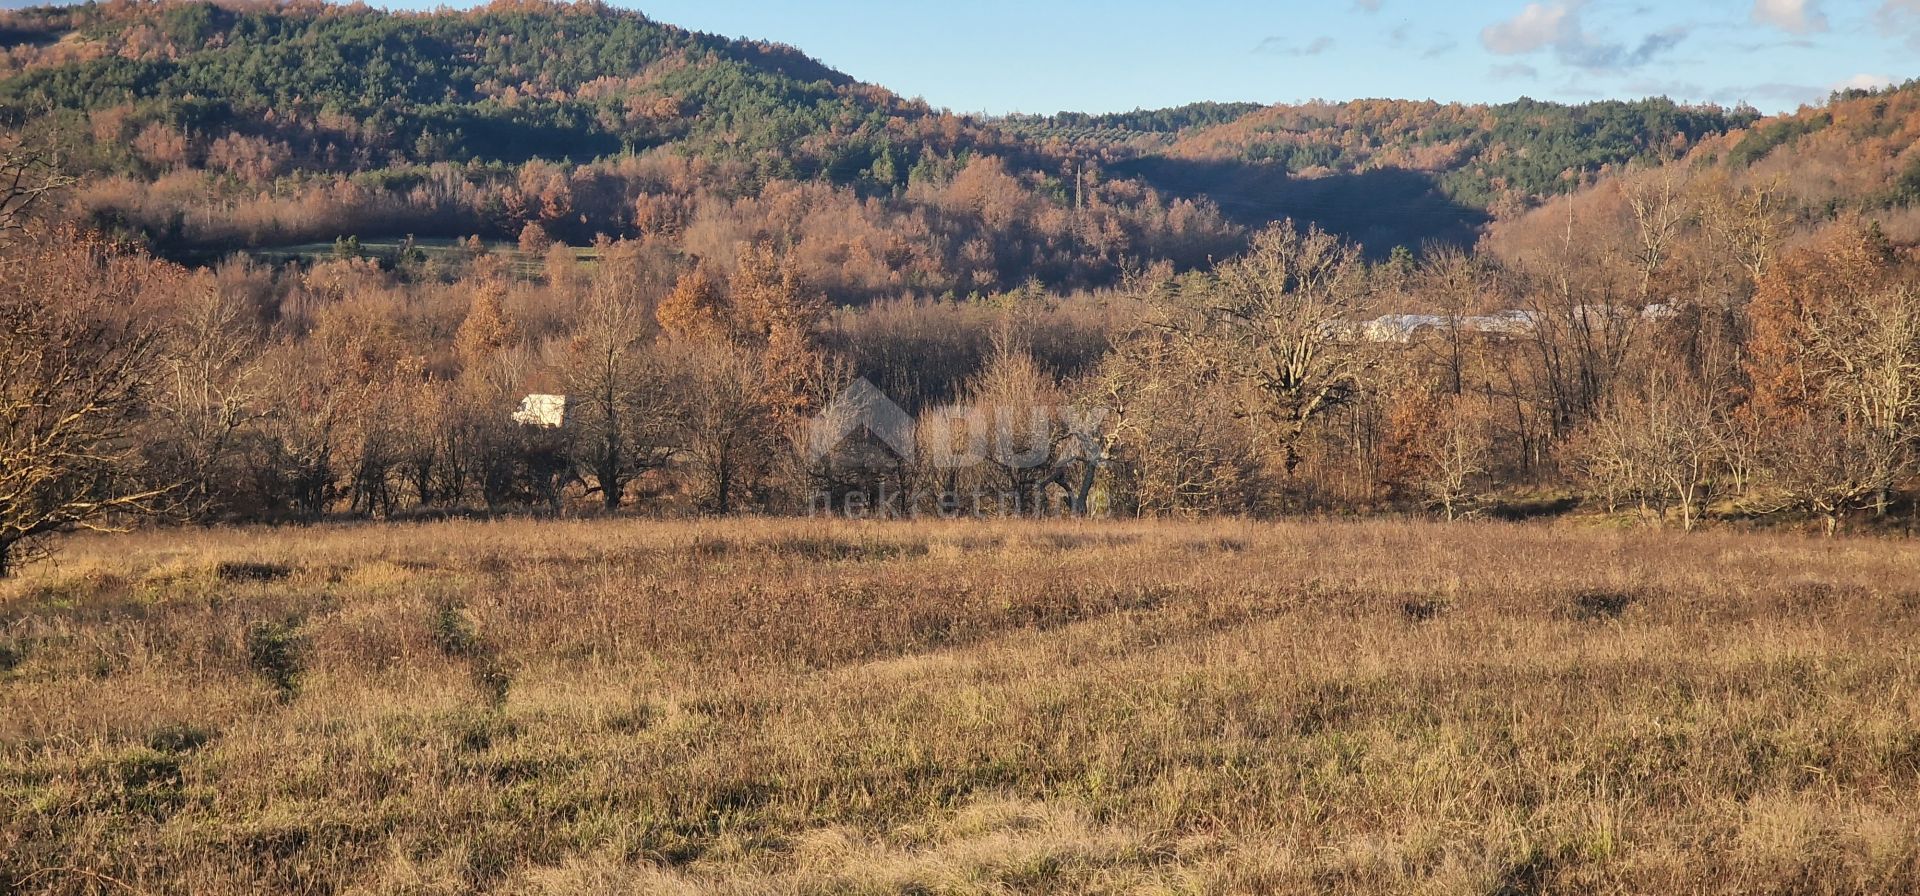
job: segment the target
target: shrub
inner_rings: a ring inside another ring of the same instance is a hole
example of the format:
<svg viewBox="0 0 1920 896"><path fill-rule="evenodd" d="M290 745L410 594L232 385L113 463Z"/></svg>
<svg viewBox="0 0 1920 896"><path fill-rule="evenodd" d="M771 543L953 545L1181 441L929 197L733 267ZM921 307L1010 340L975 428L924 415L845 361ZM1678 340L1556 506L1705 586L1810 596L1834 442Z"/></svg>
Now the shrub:
<svg viewBox="0 0 1920 896"><path fill-rule="evenodd" d="M473 677L475 684L480 689L489 708L499 709L505 705L511 683L511 677L507 670L496 660L490 658L475 664Z"/></svg>
<svg viewBox="0 0 1920 896"><path fill-rule="evenodd" d="M289 577L292 571L289 565L280 563L250 562L222 562L217 565L215 571L216 578L222 581L234 582L239 581L254 581L258 582L277 581Z"/></svg>
<svg viewBox="0 0 1920 896"><path fill-rule="evenodd" d="M430 625L433 644L443 654L450 657L471 656L478 651L479 643L477 635L459 605L451 602L443 602L435 611Z"/></svg>
<svg viewBox="0 0 1920 896"><path fill-rule="evenodd" d="M0 673L11 671L25 661L28 651L25 643L9 638L0 640Z"/></svg>
<svg viewBox="0 0 1920 896"><path fill-rule="evenodd" d="M297 631L297 623L292 621L281 623L262 621L249 626L245 639L250 668L275 687L283 699L290 698L296 690L302 669L301 654L302 645Z"/></svg>
<svg viewBox="0 0 1920 896"><path fill-rule="evenodd" d="M1618 592L1604 591L1585 591L1576 595L1573 600L1574 615L1582 619L1616 619L1622 616L1627 608L1635 601L1633 595Z"/></svg>
<svg viewBox="0 0 1920 896"><path fill-rule="evenodd" d="M1401 606L1402 613L1409 621L1420 622L1431 620L1443 613L1447 607L1446 602L1438 599L1407 600Z"/></svg>

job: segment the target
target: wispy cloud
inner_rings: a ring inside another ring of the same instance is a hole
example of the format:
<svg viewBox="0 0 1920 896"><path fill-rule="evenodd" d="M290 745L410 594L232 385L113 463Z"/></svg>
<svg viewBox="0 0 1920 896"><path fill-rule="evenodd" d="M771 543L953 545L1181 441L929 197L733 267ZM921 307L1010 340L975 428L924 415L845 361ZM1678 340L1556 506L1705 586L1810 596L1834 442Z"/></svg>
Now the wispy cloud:
<svg viewBox="0 0 1920 896"><path fill-rule="evenodd" d="M1731 45L1744 53L1759 53L1789 49L1803 50L1816 48L1818 44L1812 40L1804 38L1789 38L1791 39L1749 41Z"/></svg>
<svg viewBox="0 0 1920 896"><path fill-rule="evenodd" d="M1827 31L1829 27L1827 16L1819 10L1817 0L1756 0L1751 15L1753 21L1774 26L1791 34L1807 34ZM1898 3L1911 4L1912 0L1889 0L1889 7Z"/></svg>
<svg viewBox="0 0 1920 896"><path fill-rule="evenodd" d="M1321 55L1335 46L1333 38L1325 36L1318 37L1304 45L1296 45L1286 38L1274 36L1266 38L1252 50L1255 54L1300 57L1308 57Z"/></svg>
<svg viewBox="0 0 1920 896"><path fill-rule="evenodd" d="M1379 11L1383 4L1383 0L1355 0L1354 4L1355 8L1368 13L1375 13Z"/></svg>
<svg viewBox="0 0 1920 896"><path fill-rule="evenodd" d="M1886 0L1875 17L1877 24L1887 32L1908 34L1907 45L1920 52L1920 0Z"/></svg>
<svg viewBox="0 0 1920 896"><path fill-rule="evenodd" d="M1597 37L1586 30L1579 14L1585 0L1560 0L1547 3L1529 3L1514 17L1488 26L1481 32L1481 43L1488 51L1497 55L1523 55L1551 49L1563 64L1582 69L1618 71L1641 67L1680 44L1690 33L1690 26L1676 26L1644 37L1634 44Z"/></svg>
<svg viewBox="0 0 1920 896"><path fill-rule="evenodd" d="M1412 26L1406 23L1401 23L1388 31L1386 35L1389 47L1399 50L1417 50L1421 58L1432 59L1449 54L1459 46L1459 41L1449 34L1435 31L1423 38L1424 46L1415 47L1415 37Z"/></svg>

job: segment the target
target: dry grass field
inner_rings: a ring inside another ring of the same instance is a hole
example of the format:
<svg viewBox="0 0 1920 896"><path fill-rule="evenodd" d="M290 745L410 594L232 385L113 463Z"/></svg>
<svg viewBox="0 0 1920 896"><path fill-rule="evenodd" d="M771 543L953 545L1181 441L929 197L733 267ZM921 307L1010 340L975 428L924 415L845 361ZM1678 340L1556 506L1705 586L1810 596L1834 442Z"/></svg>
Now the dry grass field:
<svg viewBox="0 0 1920 896"><path fill-rule="evenodd" d="M62 557L0 587L0 893L274 893L797 894L814 893L1895 893L1920 891L1920 556L1909 542L1386 522L1285 524L664 522L475 522L154 533L70 541Z"/></svg>

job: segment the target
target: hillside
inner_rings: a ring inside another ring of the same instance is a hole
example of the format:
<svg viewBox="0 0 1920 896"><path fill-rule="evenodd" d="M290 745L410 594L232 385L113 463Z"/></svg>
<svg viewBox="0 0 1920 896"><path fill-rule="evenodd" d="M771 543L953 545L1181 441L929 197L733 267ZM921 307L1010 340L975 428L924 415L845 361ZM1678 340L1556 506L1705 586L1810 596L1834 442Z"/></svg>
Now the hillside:
<svg viewBox="0 0 1920 896"><path fill-rule="evenodd" d="M1368 245L1376 256L1397 245L1417 247L1429 242L1468 245L1491 217L1522 212L1545 198L1573 191L1624 165L1676 159L1703 141L1746 126L1759 117L1752 110L1681 106L1667 100L1607 101L1574 106L1524 99L1500 105L1443 104L1429 101L1371 100L1293 105L1204 104L1110 116L1062 115L1008 119L1002 125L1059 153L1105 158L1116 172L1141 178L1172 195L1209 197L1232 221L1251 226L1289 216L1307 219Z"/></svg>
<svg viewBox="0 0 1920 896"><path fill-rule="evenodd" d="M1750 112L1680 107L1662 100L1569 106L1525 100L1493 107L1379 100L1278 107L1213 102L1108 115L1072 113L981 120L949 114L854 80L791 47L694 33L604 5L505 0L472 11L401 15L311 2L258 7L172 0L0 12L0 122L90 175L78 211L93 222L184 259L357 237L566 241L651 236L688 255L723 254L735 235L815 244L837 297L1007 289L1033 278L1057 288L1108 283L1126 264L1164 259L1186 268L1238 250L1245 231L1288 216L1316 222L1384 257L1393 246L1472 242L1493 214L1512 213L1632 160L1667 159L1754 119ZM778 210L758 200L786 195Z"/></svg>
<svg viewBox="0 0 1920 896"><path fill-rule="evenodd" d="M171 2L34 9L0 14L0 122L88 177L75 211L93 224L186 259L340 238L453 238L474 235L540 246L552 238L583 246L599 237L652 239L679 253L728 259L741 237L811 246L824 282L841 298L905 291L940 293L1011 287L1031 278L1066 286L1111 280L1124 258L1165 258L1187 266L1236 246L1237 233L1202 204L1168 199L1136 183L1067 183L1058 166L997 129L861 84L787 47L696 34L602 5L501 2L468 12L397 14L314 3L257 7Z"/></svg>
<svg viewBox="0 0 1920 896"><path fill-rule="evenodd" d="M450 161L593 158L681 141L720 157L809 174L829 168L843 177L855 148L871 153L887 114L910 118L931 114L880 91L856 92L851 79L785 46L732 41L690 32L603 6L500 3L469 13L411 15L311 4L234 9L203 3L37 9L15 13L1 39L9 50L11 76L0 84L0 100L17 124L26 113L44 111L53 127L81 113L93 120L115 116L123 134L156 125L183 130L190 143L229 135L286 146L288 167L299 170L357 170ZM169 160L100 139L87 161L108 171L150 171ZM834 153L784 151L785 144L801 136L836 130L842 138Z"/></svg>
<svg viewBox="0 0 1920 896"><path fill-rule="evenodd" d="M1524 99L1498 105L1470 105L1390 100L1275 107L1181 136L1167 151L1176 158L1271 163L1305 177L1343 176L1386 168L1431 174L1438 189L1453 201L1480 208L1509 208L1574 189L1607 169L1637 161L1675 158L1700 141L1747 125L1759 117L1753 111L1681 106L1668 100L1606 101L1574 106Z"/></svg>
<svg viewBox="0 0 1920 896"><path fill-rule="evenodd" d="M1696 175L1723 175L1734 189L1776 189L1803 219L1815 220L1853 211L1879 220L1905 242L1920 242L1920 219L1913 207L1920 202L1920 80L1900 87L1869 91L1855 90L1837 94L1829 105L1761 121L1752 127L1702 142L1683 163Z"/></svg>
<svg viewBox="0 0 1920 896"><path fill-rule="evenodd" d="M273 6L115 3L0 12L0 123L87 176L74 213L179 259L210 260L238 248L292 254L348 236L399 245L407 238L586 245L601 237L649 240L676 254L729 261L740 240L768 240L800 248L810 274L842 302L905 293L940 295L1012 289L1030 280L1065 289L1110 283L1125 267L1164 259L1183 269L1240 250L1246 233L1284 217L1312 221L1384 258L1394 246L1472 245L1494 219L1518 219L1546 198L1586 188L1625 168L1681 161L1749 183L1786 182L1804 218L1848 208L1898 210L1920 194L1911 92L1841 94L1830 107L1762 120L1752 110L1680 106L1662 99L1569 106L1525 99L1493 106L1386 100L1270 106L1209 102L1132 113L968 118L858 82L791 47L699 34L603 5L504 1L471 11L402 15L310 2Z"/></svg>
<svg viewBox="0 0 1920 896"><path fill-rule="evenodd" d="M1678 207L1712 227L1715 216L1744 215L1764 225L1764 233L1749 231L1748 236L1797 242L1836 220L1858 219L1870 223L1896 244L1920 245L1920 81L1879 90L1852 90L1836 94L1823 106L1753 121L1748 126L1701 138L1685 155L1586 185L1564 204L1511 217L1490 229L1488 248L1510 258L1554 241L1564 231L1569 212L1589 239L1633 240L1628 194L1654 186L1672 189Z"/></svg>

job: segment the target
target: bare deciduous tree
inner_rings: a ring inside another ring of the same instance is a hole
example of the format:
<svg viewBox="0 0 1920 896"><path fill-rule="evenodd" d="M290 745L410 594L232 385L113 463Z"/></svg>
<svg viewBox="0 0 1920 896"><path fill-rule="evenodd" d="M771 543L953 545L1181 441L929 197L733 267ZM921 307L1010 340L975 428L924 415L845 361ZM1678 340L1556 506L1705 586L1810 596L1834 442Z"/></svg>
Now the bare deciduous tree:
<svg viewBox="0 0 1920 896"><path fill-rule="evenodd" d="M722 514L740 507L743 495L754 497L765 483L783 440L773 421L773 409L768 402L763 365L747 351L727 343L710 341L673 344L670 365L679 388L683 432L680 440L694 468L698 497L704 508Z"/></svg>
<svg viewBox="0 0 1920 896"><path fill-rule="evenodd" d="M1638 296L1643 305L1653 300L1655 282L1672 260L1684 229L1696 216L1684 175L1668 165L1648 171L1633 172L1626 177L1621 189L1634 225L1635 239L1630 251L1632 265L1638 281Z"/></svg>
<svg viewBox="0 0 1920 896"><path fill-rule="evenodd" d="M257 327L242 299L211 288L199 289L175 312L176 320L163 345L160 360L160 390L156 398L156 414L163 423L164 448L183 487L183 496L198 512L209 509L226 461L244 427L267 417L267 385L259 363L262 346Z"/></svg>
<svg viewBox="0 0 1920 896"><path fill-rule="evenodd" d="M1196 306L1181 301L1168 325L1185 340L1195 344L1206 361L1249 388L1256 413L1269 425L1269 440L1276 444L1282 467L1290 478L1303 460L1302 449L1312 423L1356 393L1367 364L1365 355L1341 338L1364 290L1364 268L1357 248L1313 226L1303 232L1290 220L1257 233L1247 255L1216 268L1214 285Z"/></svg>
<svg viewBox="0 0 1920 896"><path fill-rule="evenodd" d="M1703 223L1712 240L1731 261L1755 284L1763 279L1787 233L1792 217L1787 212L1783 185L1777 180L1758 185L1736 187L1722 176L1705 180L1696 192L1701 198Z"/></svg>
<svg viewBox="0 0 1920 896"><path fill-rule="evenodd" d="M36 208L75 182L73 178L65 174L54 160L47 156L21 148L0 145L0 245L9 242L14 234L24 227Z"/></svg>
<svg viewBox="0 0 1920 896"><path fill-rule="evenodd" d="M1608 401L1585 426L1575 443L1577 459L1587 479L1606 494L1610 508L1621 499L1635 501L1642 512L1664 522L1670 509L1679 509L1683 529L1693 530L1716 473L1725 468L1723 461L1727 441L1721 409L1703 385L1687 375L1658 369L1648 372L1641 383Z"/></svg>
<svg viewBox="0 0 1920 896"><path fill-rule="evenodd" d="M675 417L665 371L652 347L654 309L652 304L604 279L595 282L563 364L563 377L575 406L571 451L580 470L590 477L606 511L620 509L628 485L638 476L666 464L674 453Z"/></svg>
<svg viewBox="0 0 1920 896"><path fill-rule="evenodd" d="M113 530L128 516L162 511L171 489L140 476L135 429L148 413L162 337L136 306L138 296L179 273L176 269L112 253L98 243L69 233L0 260L0 385L0 577L11 571L22 550L33 550L44 536L76 529Z"/></svg>
<svg viewBox="0 0 1920 896"><path fill-rule="evenodd" d="M1490 470L1493 458L1493 443L1486 415L1481 412L1479 400L1472 396L1452 396L1439 403L1436 411L1438 418L1426 432L1421 444L1418 471L1429 500L1438 505L1449 522L1456 520L1462 508L1468 508L1475 497L1477 484Z"/></svg>

